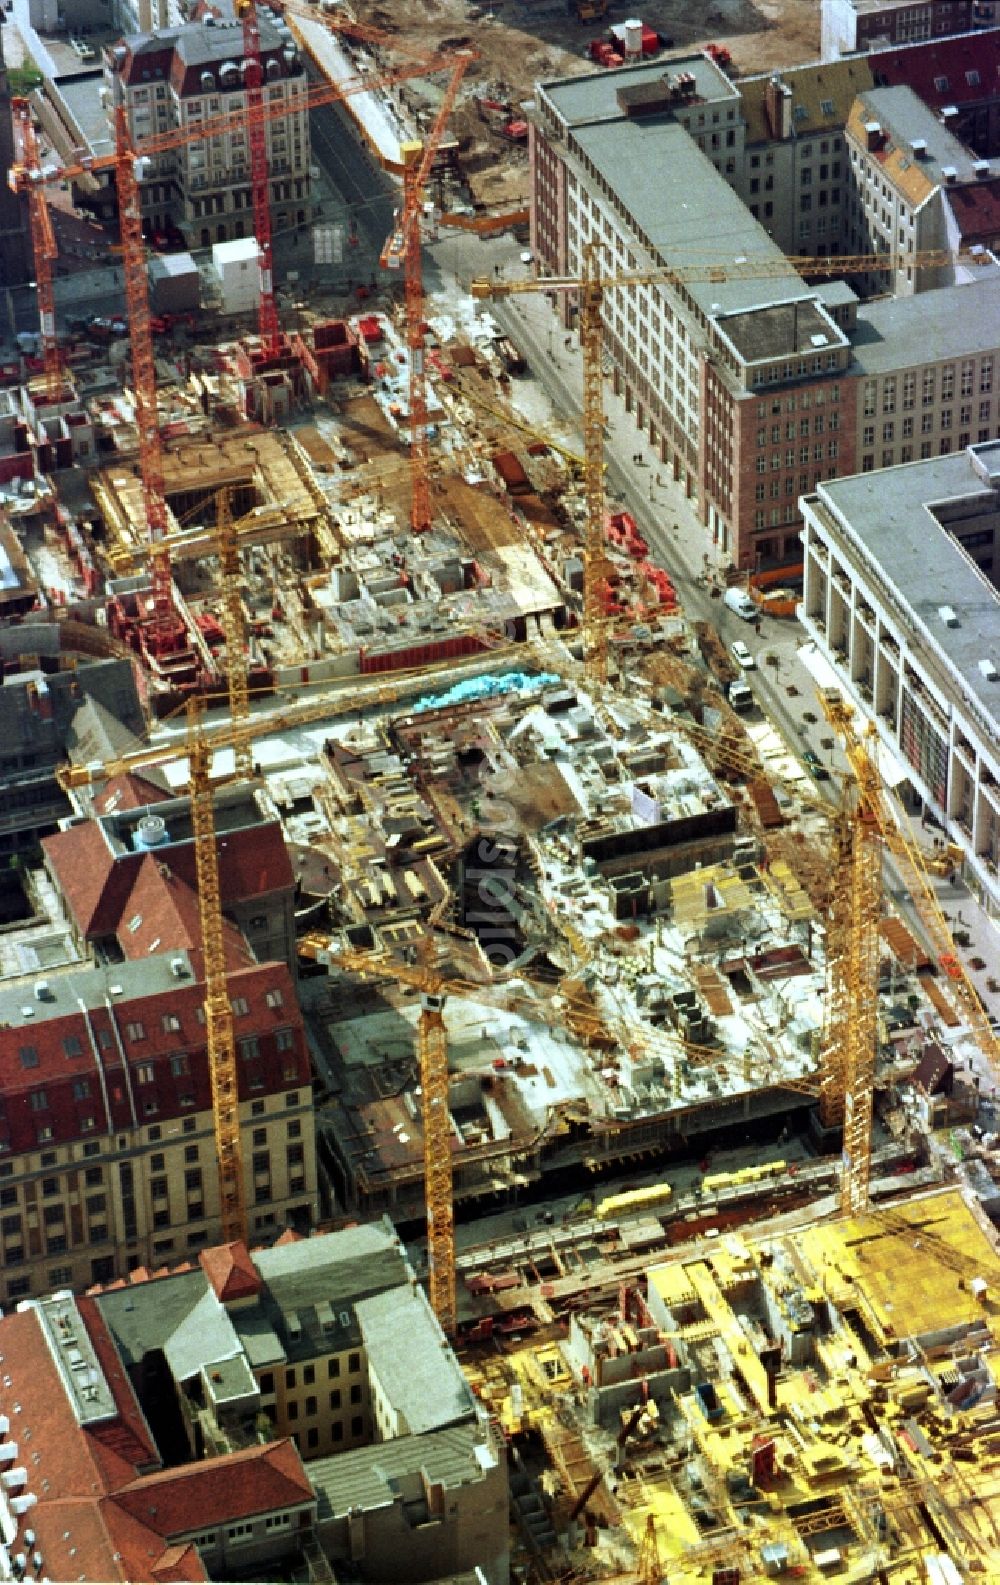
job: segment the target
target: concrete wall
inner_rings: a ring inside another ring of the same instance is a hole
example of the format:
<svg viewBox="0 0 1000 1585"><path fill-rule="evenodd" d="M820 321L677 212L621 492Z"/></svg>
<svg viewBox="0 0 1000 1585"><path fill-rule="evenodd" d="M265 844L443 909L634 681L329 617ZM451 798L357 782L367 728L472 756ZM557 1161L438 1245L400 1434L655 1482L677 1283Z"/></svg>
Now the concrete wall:
<svg viewBox="0 0 1000 1585"><path fill-rule="evenodd" d="M418 1468L404 1483L394 1502L320 1525L320 1543L333 1564L353 1562L363 1579L391 1585L434 1580L480 1567L487 1585L508 1585L508 1484L506 1462L502 1459L472 1484L435 1488L426 1484ZM429 1497L430 1517L424 1508L424 1498ZM414 1454L419 1462L418 1439Z"/></svg>

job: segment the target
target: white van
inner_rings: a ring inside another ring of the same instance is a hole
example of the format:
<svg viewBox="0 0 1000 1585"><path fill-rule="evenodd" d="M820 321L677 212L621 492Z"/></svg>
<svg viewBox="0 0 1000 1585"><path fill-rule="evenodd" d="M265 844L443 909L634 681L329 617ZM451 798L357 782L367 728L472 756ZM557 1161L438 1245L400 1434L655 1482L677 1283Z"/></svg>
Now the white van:
<svg viewBox="0 0 1000 1585"><path fill-rule="evenodd" d="M758 614L758 609L744 588L736 587L730 587L725 591L724 604L742 618L749 621L754 620Z"/></svg>

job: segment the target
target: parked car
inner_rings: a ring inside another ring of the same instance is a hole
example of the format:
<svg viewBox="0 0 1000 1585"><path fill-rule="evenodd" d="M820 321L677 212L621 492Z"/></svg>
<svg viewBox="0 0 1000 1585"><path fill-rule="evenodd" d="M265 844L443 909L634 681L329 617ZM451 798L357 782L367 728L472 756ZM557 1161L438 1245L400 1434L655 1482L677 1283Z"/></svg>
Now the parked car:
<svg viewBox="0 0 1000 1585"><path fill-rule="evenodd" d="M812 750L806 750L803 755L803 761L816 781L829 780L830 772L823 764L818 755Z"/></svg>
<svg viewBox="0 0 1000 1585"><path fill-rule="evenodd" d="M741 640L735 640L731 645L731 651L739 666L745 670L756 669L756 661L746 644Z"/></svg>

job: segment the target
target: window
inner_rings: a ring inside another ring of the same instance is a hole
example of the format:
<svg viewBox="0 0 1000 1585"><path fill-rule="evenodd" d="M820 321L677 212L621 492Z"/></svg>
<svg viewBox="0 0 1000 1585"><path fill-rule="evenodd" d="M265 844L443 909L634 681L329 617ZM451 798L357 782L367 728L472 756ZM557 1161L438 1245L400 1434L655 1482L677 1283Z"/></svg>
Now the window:
<svg viewBox="0 0 1000 1585"><path fill-rule="evenodd" d="M190 1070L189 1057L184 1053L175 1055L170 1058L170 1070L173 1077L186 1076Z"/></svg>
<svg viewBox="0 0 1000 1585"><path fill-rule="evenodd" d="M883 391L883 396L882 411L887 414L895 412L896 402L896 379L893 377L888 377L885 381Z"/></svg>
<svg viewBox="0 0 1000 1585"><path fill-rule="evenodd" d="M73 1082L72 1089L73 1098L79 1100L83 1100L88 1098L90 1094L90 1087L88 1079L78 1079Z"/></svg>
<svg viewBox="0 0 1000 1585"><path fill-rule="evenodd" d="M138 1042L145 1039L145 1032L143 1023L140 1021L131 1021L126 1023L126 1031L127 1039L131 1042Z"/></svg>
<svg viewBox="0 0 1000 1585"><path fill-rule="evenodd" d="M37 1048L32 1044L21 1046L19 1054L22 1068L28 1069L38 1066L39 1060Z"/></svg>
<svg viewBox="0 0 1000 1585"><path fill-rule="evenodd" d="M165 1171L165 1157L164 1153L153 1153L150 1158L150 1170L155 1173Z"/></svg>
<svg viewBox="0 0 1000 1585"><path fill-rule="evenodd" d="M184 1176L186 1189L189 1193L194 1192L199 1192L202 1187L202 1176L200 1167L186 1168Z"/></svg>
<svg viewBox="0 0 1000 1585"><path fill-rule="evenodd" d="M86 1168L84 1176L86 1186L92 1186L101 1185L103 1182L103 1170L100 1166Z"/></svg>
<svg viewBox="0 0 1000 1585"><path fill-rule="evenodd" d="M296 1385L296 1373L294 1367L286 1370L285 1375L285 1385L286 1389L294 1389Z"/></svg>
<svg viewBox="0 0 1000 1585"><path fill-rule="evenodd" d="M85 1202L86 1208L89 1215L94 1215L103 1214L105 1207L105 1197L103 1193L101 1194L91 1195L86 1197Z"/></svg>
<svg viewBox="0 0 1000 1585"><path fill-rule="evenodd" d="M280 1053L292 1050L294 1046L294 1036L293 1031L289 1028L283 1028L275 1031L275 1042L276 1050Z"/></svg>
<svg viewBox="0 0 1000 1585"><path fill-rule="evenodd" d="M14 1187L5 1187L0 1192L0 1207L7 1207L18 1204L18 1190Z"/></svg>
<svg viewBox="0 0 1000 1585"><path fill-rule="evenodd" d="M359 1352L351 1352L348 1357L348 1373L355 1373L359 1372L361 1368L361 1358Z"/></svg>
<svg viewBox="0 0 1000 1585"><path fill-rule="evenodd" d="M0 1229L5 1237L16 1236L20 1237L21 1231L21 1220L20 1215L9 1215L3 1217L0 1223Z"/></svg>
<svg viewBox="0 0 1000 1585"><path fill-rule="evenodd" d="M308 1396L305 1401L304 1408L304 1413L306 1417L315 1417L318 1412L318 1399L314 1396Z"/></svg>
<svg viewBox="0 0 1000 1585"><path fill-rule="evenodd" d="M73 1058L81 1056L83 1051L82 1043L77 1035L73 1034L69 1034L64 1037L62 1042L64 1052L67 1058Z"/></svg>
<svg viewBox="0 0 1000 1585"><path fill-rule="evenodd" d="M283 998L281 989L275 988L268 991L265 997L266 1005L270 1008L279 1008L283 1006Z"/></svg>
<svg viewBox="0 0 1000 1585"><path fill-rule="evenodd" d="M333 1389L329 1395L329 1405L331 1410L339 1410L341 1406L342 1397L340 1389Z"/></svg>
<svg viewBox="0 0 1000 1585"><path fill-rule="evenodd" d="M340 1375L340 1360L337 1358L330 1358L328 1361L328 1379L337 1379Z"/></svg>
<svg viewBox="0 0 1000 1585"><path fill-rule="evenodd" d="M265 1520L265 1530L274 1530L288 1527L291 1523L291 1515L287 1513L268 1515Z"/></svg>
<svg viewBox="0 0 1000 1585"><path fill-rule="evenodd" d="M30 1106L33 1111L43 1111L48 1109L48 1099L46 1089L39 1089L30 1092Z"/></svg>
<svg viewBox="0 0 1000 1585"><path fill-rule="evenodd" d="M979 389L981 394L986 394L992 392L993 368L993 357L986 357L981 360Z"/></svg>
<svg viewBox="0 0 1000 1585"><path fill-rule="evenodd" d="M954 393L955 373L953 365L946 365L941 372L941 396L942 400L952 400Z"/></svg>
<svg viewBox="0 0 1000 1585"><path fill-rule="evenodd" d="M239 1040L238 1045L239 1055L242 1060L253 1060L259 1057L260 1053L259 1040L257 1036L249 1036Z"/></svg>
<svg viewBox="0 0 1000 1585"><path fill-rule="evenodd" d="M249 1006L246 998L240 996L232 999L231 1006L234 1017L240 1017L247 1016L249 1012Z"/></svg>
<svg viewBox="0 0 1000 1585"><path fill-rule="evenodd" d="M867 425L863 427L862 442L864 446L869 446L874 444L875 434L875 425Z"/></svg>
<svg viewBox="0 0 1000 1585"><path fill-rule="evenodd" d="M289 1120L286 1124L286 1133L289 1138L297 1138L301 1137L301 1120Z"/></svg>
<svg viewBox="0 0 1000 1585"><path fill-rule="evenodd" d="M950 429L952 425L952 409L948 408L942 408L940 416L940 426L942 430Z"/></svg>
<svg viewBox="0 0 1000 1585"><path fill-rule="evenodd" d="M332 1425L332 1438L333 1442L342 1442L344 1434L344 1427L342 1422L338 1421ZM9 1287L13 1287L13 1283Z"/></svg>
<svg viewBox="0 0 1000 1585"><path fill-rule="evenodd" d="M153 1084L155 1076L153 1064L149 1063L139 1063L136 1068L136 1080L138 1084L143 1086Z"/></svg>
<svg viewBox="0 0 1000 1585"><path fill-rule="evenodd" d="M58 1195L60 1187L59 1177L46 1177L42 1179L42 1193L44 1197L52 1197Z"/></svg>
<svg viewBox="0 0 1000 1585"><path fill-rule="evenodd" d="M894 439L894 423L891 419L883 423L882 438L884 442L892 442Z"/></svg>
<svg viewBox="0 0 1000 1585"><path fill-rule="evenodd" d="M901 432L904 439L912 438L914 430L914 424L912 415L903 418Z"/></svg>
<svg viewBox="0 0 1000 1585"><path fill-rule="evenodd" d="M362 1401L362 1387L356 1384L351 1386L350 1391L350 1401L352 1405L359 1405Z"/></svg>
<svg viewBox="0 0 1000 1585"><path fill-rule="evenodd" d="M163 1033L177 1033L181 1031L181 1022L179 1017L175 1014L164 1014L162 1020Z"/></svg>
<svg viewBox="0 0 1000 1585"><path fill-rule="evenodd" d="M245 1539L253 1535L253 1523L241 1523L227 1527L227 1540L233 1541Z"/></svg>
<svg viewBox="0 0 1000 1585"><path fill-rule="evenodd" d="M286 1107L293 1107L298 1105L299 1101L299 1095L297 1090L287 1092L285 1096L285 1103Z"/></svg>
<svg viewBox="0 0 1000 1585"><path fill-rule="evenodd" d="M158 1199L168 1198L168 1179L164 1176L151 1179L150 1184L151 1198Z"/></svg>
<svg viewBox="0 0 1000 1585"><path fill-rule="evenodd" d="M293 1421L298 1420L299 1408L297 1401L291 1401L286 1406L286 1411L288 1420Z"/></svg>
<svg viewBox="0 0 1000 1585"><path fill-rule="evenodd" d="M352 1437L360 1437L363 1433L363 1416L354 1416L351 1420L351 1433Z"/></svg>

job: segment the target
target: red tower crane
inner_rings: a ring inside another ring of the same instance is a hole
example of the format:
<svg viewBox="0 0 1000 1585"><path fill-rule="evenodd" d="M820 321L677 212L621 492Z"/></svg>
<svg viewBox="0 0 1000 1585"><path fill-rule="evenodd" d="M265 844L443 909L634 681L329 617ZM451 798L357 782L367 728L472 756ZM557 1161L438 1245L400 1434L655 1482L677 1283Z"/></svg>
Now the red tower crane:
<svg viewBox="0 0 1000 1585"><path fill-rule="evenodd" d="M9 173L9 184L13 192L27 196L39 313L40 339L48 400L54 403L59 400L63 390L62 360L56 337L53 277L53 265L57 249L41 171L39 149L29 102L26 98L13 98L11 104L15 163Z"/></svg>
<svg viewBox="0 0 1000 1585"><path fill-rule="evenodd" d="M125 105L119 103L115 112L115 163L126 309L131 336L133 383L143 501L151 553L150 561L153 596L153 639L155 651L165 654L183 637L183 628L174 609L170 554L165 543L168 525L164 490L162 448L158 419L155 366L150 317L145 245L143 236L140 185L143 160L132 151Z"/></svg>
<svg viewBox="0 0 1000 1585"><path fill-rule="evenodd" d="M44 188L51 181L68 182L114 170L118 192L124 285L132 348L133 378L143 499L150 542L154 616L153 652L164 655L184 643L183 628L174 608L169 550L165 542L168 523L159 425L140 191L144 160L197 140L234 132L247 124L246 109L205 117L196 130L190 126L172 128L141 141L138 149L132 148L125 105L120 103L115 110L115 152L87 157L72 165L40 170L36 144L30 166L21 159L12 169L9 180L29 192L37 187L40 211L46 211ZM273 120L289 117L414 77L455 69L454 54L428 51L395 68L342 82L309 85L281 100L261 101L256 114L260 129ZM333 29L372 42L393 43L389 37L366 25L349 22ZM54 245L43 254L50 266L54 249ZM51 294L51 268L46 279Z"/></svg>
<svg viewBox="0 0 1000 1585"><path fill-rule="evenodd" d="M478 51L464 50L452 57L450 79L427 140L402 145L404 172L403 203L392 232L381 253L380 262L386 269L404 267L406 328L409 368L409 413L411 481L411 529L420 535L431 527L430 467L425 359L425 319L420 222L426 184L465 71L478 57Z"/></svg>
<svg viewBox="0 0 1000 1585"><path fill-rule="evenodd" d="M280 351L281 335L274 290L268 157L267 152L264 88L265 74L261 55L260 36L255 0L238 0L238 13L242 21L247 128L254 236L257 242L260 280L258 325L266 356L275 357Z"/></svg>

